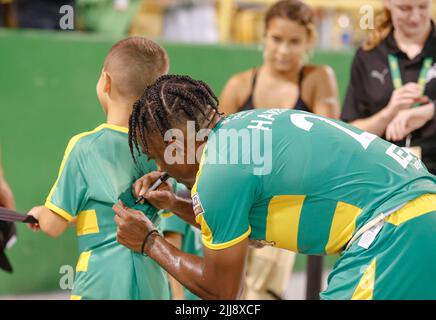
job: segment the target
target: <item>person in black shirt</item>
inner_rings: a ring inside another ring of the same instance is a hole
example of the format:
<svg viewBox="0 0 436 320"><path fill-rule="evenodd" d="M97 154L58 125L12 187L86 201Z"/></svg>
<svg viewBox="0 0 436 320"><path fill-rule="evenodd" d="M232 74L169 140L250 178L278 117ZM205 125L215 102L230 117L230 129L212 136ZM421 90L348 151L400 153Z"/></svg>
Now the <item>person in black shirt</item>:
<svg viewBox="0 0 436 320"><path fill-rule="evenodd" d="M401 146L411 147L411 151L421 156L430 172L436 174L436 118L435 111L436 89L436 32L434 23L431 18L431 0L386 0L384 10L377 19L377 26L363 46L357 51L352 65L351 78L344 103L341 119L369 132L376 134Z"/></svg>

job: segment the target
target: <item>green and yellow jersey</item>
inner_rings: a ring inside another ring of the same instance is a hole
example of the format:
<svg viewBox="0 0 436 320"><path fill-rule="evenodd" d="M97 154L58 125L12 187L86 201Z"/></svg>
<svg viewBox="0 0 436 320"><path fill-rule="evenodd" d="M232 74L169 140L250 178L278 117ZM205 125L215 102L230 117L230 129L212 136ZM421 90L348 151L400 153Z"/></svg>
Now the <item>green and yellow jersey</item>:
<svg viewBox="0 0 436 320"><path fill-rule="evenodd" d="M181 250L188 253L200 256L203 256L203 247L201 241L201 235L200 230L186 222L182 219L175 215L170 213L166 215L162 219L159 228L163 233L168 232L172 232L180 234L182 237L182 245ZM184 289L185 300L198 300L201 299L186 288Z"/></svg>
<svg viewBox="0 0 436 320"><path fill-rule="evenodd" d="M80 134L71 139L66 150L57 179L44 205L68 221L76 219L76 225L80 254L76 268L76 275L72 295L72 299L169 299L169 291L167 278L160 266L151 259L128 249L116 241L117 228L112 207L122 194L131 194L132 183L141 176L156 169L154 162L148 162L144 156L138 158L138 164L135 165L130 154L127 128L107 124L103 124L92 131ZM156 216L157 209L149 205L140 205L139 209L150 217Z"/></svg>
<svg viewBox="0 0 436 320"><path fill-rule="evenodd" d="M218 250L232 246L248 237L279 247L306 254L335 254L341 252L356 230L380 213L398 206L421 195L436 193L436 178L428 172L419 159L401 148L345 123L301 111L278 109L258 109L232 115L219 122L209 136L203 155L195 184L191 193L197 221L201 226L203 244L210 249Z"/></svg>

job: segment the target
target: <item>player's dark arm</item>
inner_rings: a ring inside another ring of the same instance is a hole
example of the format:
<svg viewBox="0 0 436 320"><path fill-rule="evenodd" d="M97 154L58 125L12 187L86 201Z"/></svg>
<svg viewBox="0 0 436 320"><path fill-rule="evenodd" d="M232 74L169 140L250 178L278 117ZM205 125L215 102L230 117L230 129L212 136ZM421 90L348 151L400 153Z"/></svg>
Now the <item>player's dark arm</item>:
<svg viewBox="0 0 436 320"><path fill-rule="evenodd" d="M204 247L204 257L199 257L195 255L187 254L171 245L159 236L155 236L144 252L151 257L176 279L195 294L204 299L237 299L242 291L241 284L241 280L243 276L245 257L247 253L247 240L226 249L218 250L212 250Z"/></svg>
<svg viewBox="0 0 436 320"><path fill-rule="evenodd" d="M168 278L172 293L172 296L173 300L183 300L185 299L183 286L173 277L170 275L168 275ZM182 249L182 234L181 234L177 232L167 231L168 232L164 232L164 239L178 249Z"/></svg>
<svg viewBox="0 0 436 320"><path fill-rule="evenodd" d="M203 299L234 299L238 298L242 290L241 286L248 245L248 240L246 239L228 248L218 250L214 250L204 247L204 257L188 254L176 248L157 234L153 233L148 239L143 252L153 259L184 286ZM116 213L115 220L118 226L117 240L122 244L132 250L140 252L145 235L155 227L152 224L143 214L138 211L127 208L120 204L116 204L113 208Z"/></svg>
<svg viewBox="0 0 436 320"><path fill-rule="evenodd" d="M192 225L198 228L201 228L195 220L195 216L192 205L192 200L190 199L182 198L177 196L174 203L173 204L169 210L173 213L174 213L182 219Z"/></svg>

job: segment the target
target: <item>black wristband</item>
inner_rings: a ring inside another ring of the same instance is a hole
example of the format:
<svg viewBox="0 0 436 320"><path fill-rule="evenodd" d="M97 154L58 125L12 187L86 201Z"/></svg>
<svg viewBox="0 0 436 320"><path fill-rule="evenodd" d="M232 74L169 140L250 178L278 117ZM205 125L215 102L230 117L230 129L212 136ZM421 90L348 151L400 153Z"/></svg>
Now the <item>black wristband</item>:
<svg viewBox="0 0 436 320"><path fill-rule="evenodd" d="M145 237L141 247L141 254L145 255L146 257L147 255L144 254L144 248L147 241L151 234L156 233L160 234L158 233L160 232L156 229L154 229L147 233L147 235Z"/></svg>

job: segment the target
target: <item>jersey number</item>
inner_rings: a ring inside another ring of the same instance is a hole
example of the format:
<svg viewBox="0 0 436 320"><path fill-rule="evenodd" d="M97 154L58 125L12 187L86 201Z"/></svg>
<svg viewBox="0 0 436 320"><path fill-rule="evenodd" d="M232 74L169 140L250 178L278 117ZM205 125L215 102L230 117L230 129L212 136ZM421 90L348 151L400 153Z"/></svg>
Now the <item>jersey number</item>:
<svg viewBox="0 0 436 320"><path fill-rule="evenodd" d="M366 132L359 134L352 131L329 119L320 117L313 114L300 113L296 114L291 114L290 117L291 122L296 126L306 131L310 131L314 124L306 119L311 118L320 120L331 125L345 133L350 136L354 139L366 150L369 146L377 137L376 135ZM413 155L404 149L396 146L392 144L385 153L393 159L398 163L405 169L412 160L416 159ZM415 165L418 170L420 166L421 167L419 159Z"/></svg>

